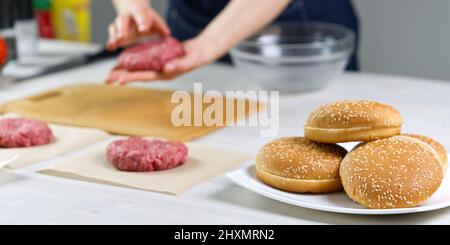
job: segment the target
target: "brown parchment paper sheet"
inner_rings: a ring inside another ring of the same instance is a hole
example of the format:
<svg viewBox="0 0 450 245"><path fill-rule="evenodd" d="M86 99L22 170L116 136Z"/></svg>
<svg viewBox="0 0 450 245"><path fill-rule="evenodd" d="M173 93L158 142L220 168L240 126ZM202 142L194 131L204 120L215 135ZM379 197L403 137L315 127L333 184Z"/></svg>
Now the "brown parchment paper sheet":
<svg viewBox="0 0 450 245"><path fill-rule="evenodd" d="M0 106L0 111L16 113L53 123L100 129L114 134L121 135L148 137L156 137L186 141L194 139L220 129L222 126L186 126L178 127L174 126L171 120L172 111L177 107L178 103L172 103L172 96L174 91L167 90L149 89L130 87L119 87L103 85L76 85L56 89L18 100L9 102ZM232 122L243 120L265 108L265 104L251 101L259 106L256 112L248 107L244 110L240 110L224 115L226 122ZM206 110L209 103L200 103L201 107L191 102L192 116ZM228 98L223 98L223 109L229 101L237 104L238 99ZM192 97L193 93L187 93ZM247 104L251 102L244 100Z"/></svg>

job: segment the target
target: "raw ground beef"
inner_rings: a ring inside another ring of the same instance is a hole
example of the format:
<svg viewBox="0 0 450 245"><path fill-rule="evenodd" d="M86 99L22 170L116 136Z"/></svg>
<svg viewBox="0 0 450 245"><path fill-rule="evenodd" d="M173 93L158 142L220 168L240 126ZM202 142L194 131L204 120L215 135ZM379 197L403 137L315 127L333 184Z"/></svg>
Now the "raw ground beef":
<svg viewBox="0 0 450 245"><path fill-rule="evenodd" d="M118 64L115 69L122 69L130 71L162 71L165 64L170 61L176 58L181 57L185 55L184 49L179 41L172 37L170 37L160 40L158 40L136 45L132 47L128 48L122 52L118 58Z"/></svg>
<svg viewBox="0 0 450 245"><path fill-rule="evenodd" d="M39 121L31 119L17 118L5 118L0 120L0 147L7 148L29 147L43 145L48 144L52 141L53 137L53 133L46 123Z"/></svg>
<svg viewBox="0 0 450 245"><path fill-rule="evenodd" d="M139 138L131 138L112 142L107 149L107 159L119 170L123 171L146 172L170 169L178 166L182 164L187 160L188 150L186 146L181 142L154 140L146 140Z"/></svg>

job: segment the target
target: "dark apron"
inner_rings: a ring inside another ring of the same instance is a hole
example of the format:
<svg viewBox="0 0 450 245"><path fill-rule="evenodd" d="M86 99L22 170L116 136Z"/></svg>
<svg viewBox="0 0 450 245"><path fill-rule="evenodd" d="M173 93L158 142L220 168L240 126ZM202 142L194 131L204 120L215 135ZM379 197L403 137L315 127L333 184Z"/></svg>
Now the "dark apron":
<svg viewBox="0 0 450 245"><path fill-rule="evenodd" d="M358 63L357 58L359 29L358 24L358 19L350 0L293 0L292 2L276 20L275 22L282 22L291 21L295 22L310 21L325 22L339 24L347 27L355 32L357 38L355 52L351 59L347 68L349 70L358 70ZM185 40L193 38L198 35L221 10L228 4L229 0L171 0L167 17L168 23L172 31L172 35L181 40ZM222 60L229 61L228 55Z"/></svg>

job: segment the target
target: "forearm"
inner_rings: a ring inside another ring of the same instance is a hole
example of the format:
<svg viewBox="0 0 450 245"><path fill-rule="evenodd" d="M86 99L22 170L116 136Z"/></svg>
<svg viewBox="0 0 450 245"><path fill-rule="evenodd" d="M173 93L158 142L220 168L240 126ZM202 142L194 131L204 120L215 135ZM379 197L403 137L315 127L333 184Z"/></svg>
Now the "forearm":
<svg viewBox="0 0 450 245"><path fill-rule="evenodd" d="M292 0L232 0L228 5L208 26L198 37L201 40L206 43L211 43L214 47L215 52L214 59L218 58L227 52L237 44L243 40L249 37L274 20L286 7Z"/></svg>

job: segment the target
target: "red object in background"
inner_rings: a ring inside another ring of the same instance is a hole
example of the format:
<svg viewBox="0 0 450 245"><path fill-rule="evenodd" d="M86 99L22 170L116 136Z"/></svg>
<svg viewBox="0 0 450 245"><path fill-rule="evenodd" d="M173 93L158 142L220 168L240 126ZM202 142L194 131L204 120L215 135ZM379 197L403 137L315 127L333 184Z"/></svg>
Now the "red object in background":
<svg viewBox="0 0 450 245"><path fill-rule="evenodd" d="M46 10L35 10L35 17L38 23L40 36L43 38L54 38L55 36L52 23L50 11Z"/></svg>
<svg viewBox="0 0 450 245"><path fill-rule="evenodd" d="M0 37L0 67L4 65L6 63L8 56L8 48L6 43L2 37Z"/></svg>

